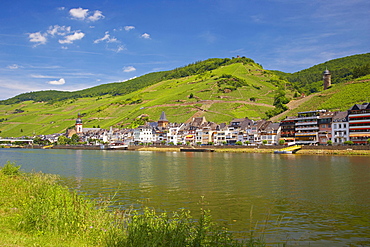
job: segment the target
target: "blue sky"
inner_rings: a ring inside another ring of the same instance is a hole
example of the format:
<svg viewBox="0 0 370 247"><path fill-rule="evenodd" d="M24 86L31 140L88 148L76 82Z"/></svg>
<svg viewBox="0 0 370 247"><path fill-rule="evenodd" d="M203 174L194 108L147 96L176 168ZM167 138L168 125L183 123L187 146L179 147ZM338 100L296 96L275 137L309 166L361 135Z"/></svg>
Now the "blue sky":
<svg viewBox="0 0 370 247"><path fill-rule="evenodd" d="M259 63L266 69L295 72L332 59L357 54L370 52L370 0L166 0L92 0L88 1L38 0L1 0L0 5L2 12L0 16L0 99L6 99L25 92L54 89L72 91L112 82L122 81L156 71L170 70L193 62L210 58L222 58L240 55L250 58Z"/></svg>

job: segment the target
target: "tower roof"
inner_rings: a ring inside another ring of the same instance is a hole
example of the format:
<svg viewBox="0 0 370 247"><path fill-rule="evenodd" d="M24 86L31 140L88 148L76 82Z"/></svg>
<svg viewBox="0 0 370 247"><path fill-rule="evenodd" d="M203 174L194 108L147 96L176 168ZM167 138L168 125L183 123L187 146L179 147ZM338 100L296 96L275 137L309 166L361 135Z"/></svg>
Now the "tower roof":
<svg viewBox="0 0 370 247"><path fill-rule="evenodd" d="M323 74L328 75L330 75L330 71L326 68L326 69Z"/></svg>
<svg viewBox="0 0 370 247"><path fill-rule="evenodd" d="M78 118L76 120L76 124L82 124L81 114L79 112L78 114Z"/></svg>
<svg viewBox="0 0 370 247"><path fill-rule="evenodd" d="M166 115L164 111L162 111L159 121L168 121L166 117Z"/></svg>

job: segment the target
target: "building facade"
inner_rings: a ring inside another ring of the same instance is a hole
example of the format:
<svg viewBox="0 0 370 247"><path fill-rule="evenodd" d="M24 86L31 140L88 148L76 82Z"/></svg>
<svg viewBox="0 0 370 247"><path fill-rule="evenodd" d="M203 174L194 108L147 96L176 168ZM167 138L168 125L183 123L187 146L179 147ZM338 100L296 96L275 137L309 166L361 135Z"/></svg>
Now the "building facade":
<svg viewBox="0 0 370 247"><path fill-rule="evenodd" d="M366 144L368 139L370 138L370 103L365 103L363 104L356 104L349 109L348 111L349 129L349 133L350 141L351 141L356 144Z"/></svg>

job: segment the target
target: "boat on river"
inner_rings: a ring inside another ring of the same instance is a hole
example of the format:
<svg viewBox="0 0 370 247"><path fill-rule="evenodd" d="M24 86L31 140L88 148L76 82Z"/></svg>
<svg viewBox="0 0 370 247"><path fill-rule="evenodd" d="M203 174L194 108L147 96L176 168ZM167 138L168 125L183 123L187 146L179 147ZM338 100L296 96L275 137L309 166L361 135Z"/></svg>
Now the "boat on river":
<svg viewBox="0 0 370 247"><path fill-rule="evenodd" d="M287 147L277 150L274 151L275 154L293 154L295 153L303 147L300 145L293 145L295 146L291 146Z"/></svg>

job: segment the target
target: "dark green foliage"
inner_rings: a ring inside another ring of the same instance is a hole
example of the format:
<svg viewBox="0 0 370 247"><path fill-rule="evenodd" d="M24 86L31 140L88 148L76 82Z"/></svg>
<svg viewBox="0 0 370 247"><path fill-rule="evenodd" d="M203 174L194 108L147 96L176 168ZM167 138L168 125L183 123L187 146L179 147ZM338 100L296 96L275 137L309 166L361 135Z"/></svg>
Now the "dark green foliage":
<svg viewBox="0 0 370 247"><path fill-rule="evenodd" d="M203 61L199 61L188 65L183 67L177 68L169 72L165 77L165 79L169 79L180 78L192 75L199 74L219 68L219 67L231 64L237 63L241 63L245 64L249 63L253 63L255 62L251 59L243 57L239 57L241 58L235 58L231 59L227 58L222 59L220 58L214 58Z"/></svg>
<svg viewBox="0 0 370 247"><path fill-rule="evenodd" d="M240 87L244 86L248 86L248 84L245 80L231 75L226 74L222 74L224 75L221 75L219 80L217 82L217 86L218 86L220 91L224 91L225 89L234 90L235 90Z"/></svg>
<svg viewBox="0 0 370 247"><path fill-rule="evenodd" d="M288 108L285 104L289 103L289 99L285 96L285 91L281 90L279 90L275 96L273 106L274 104L275 108L268 111L266 113L267 118L270 118L279 114L287 110L288 110Z"/></svg>
<svg viewBox="0 0 370 247"><path fill-rule="evenodd" d="M23 113L24 111L25 110L19 109L15 109L14 113Z"/></svg>
<svg viewBox="0 0 370 247"><path fill-rule="evenodd" d="M362 66L355 67L353 70L353 78L357 78L370 74L370 63L369 63L367 64L366 64Z"/></svg>
<svg viewBox="0 0 370 247"><path fill-rule="evenodd" d="M331 60L324 63L319 64L307 69L293 73L286 73L278 71L274 71L274 73L287 80L301 93L309 94L323 90L323 72L327 69L330 71L332 84L335 84L345 82L366 75L370 73L370 52L365 54L355 55L337 59Z"/></svg>
<svg viewBox="0 0 370 247"><path fill-rule="evenodd" d="M138 117L140 118L136 118L128 127L128 128L132 128L132 129L136 128L141 125L145 125L149 120L149 117Z"/></svg>

